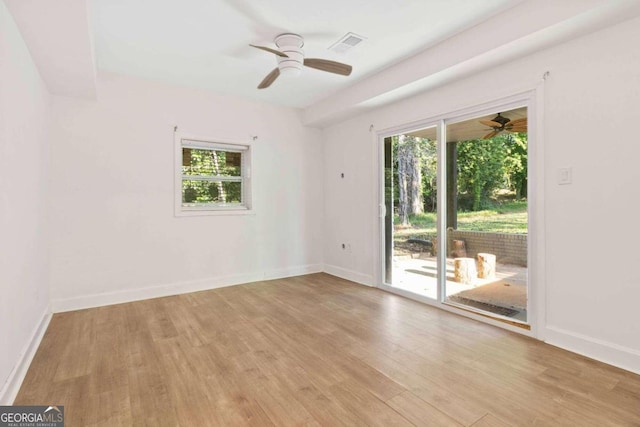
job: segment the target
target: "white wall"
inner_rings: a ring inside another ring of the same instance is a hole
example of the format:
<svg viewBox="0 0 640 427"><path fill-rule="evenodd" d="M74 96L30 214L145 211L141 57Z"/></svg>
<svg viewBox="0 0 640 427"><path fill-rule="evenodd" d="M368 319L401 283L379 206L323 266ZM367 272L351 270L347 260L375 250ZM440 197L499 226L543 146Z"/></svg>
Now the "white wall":
<svg viewBox="0 0 640 427"><path fill-rule="evenodd" d="M53 146L51 155L52 233L51 251L52 255L51 281L54 311L71 309L262 279L322 270L322 153L320 132L301 126L298 111L255 103L227 96L176 87L110 74L100 74L98 78L98 102L54 96L53 111ZM253 199L256 215L174 217L174 190L173 125L178 126L180 132L208 137L248 141L251 134L259 137L253 144Z"/></svg>
<svg viewBox="0 0 640 427"><path fill-rule="evenodd" d="M551 74L545 85L543 181L546 229L546 276L533 286L546 287L546 319L540 319L540 334L550 342L640 373L640 323L637 316L640 297L640 256L636 227L640 148L634 126L640 116L640 50L630 47L630 41L640 39L640 20L635 19L385 107L365 113L349 121L334 125L324 130L325 188L325 261L327 270L372 284L376 266L372 248L376 248L377 200L372 189L376 178L375 144L368 129L372 123L378 130L419 120L508 96L536 84L547 69ZM573 185L556 185L556 169L566 166L573 167ZM353 252L345 253L339 246L344 240L351 242ZM342 171L349 178L342 181L336 178Z"/></svg>
<svg viewBox="0 0 640 427"><path fill-rule="evenodd" d="M50 113L50 98L20 34L4 3L0 0L0 296L0 404L11 403L22 378L21 373L28 365L34 339L47 324L49 303L46 204L48 157L48 132Z"/></svg>

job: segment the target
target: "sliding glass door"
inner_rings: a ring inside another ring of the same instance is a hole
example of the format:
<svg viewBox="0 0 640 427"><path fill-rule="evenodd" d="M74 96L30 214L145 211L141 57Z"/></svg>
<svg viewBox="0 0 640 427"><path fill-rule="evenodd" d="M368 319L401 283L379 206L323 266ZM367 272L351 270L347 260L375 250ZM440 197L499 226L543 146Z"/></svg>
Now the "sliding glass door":
<svg viewBox="0 0 640 427"><path fill-rule="evenodd" d="M437 126L390 135L383 139L383 192L384 204L383 237L383 283L392 289L425 297L439 303L503 320L526 324L528 320L528 234L529 228L528 175L528 111L526 106L489 111L457 121L444 120ZM438 145L438 137L445 141Z"/></svg>
<svg viewBox="0 0 640 427"><path fill-rule="evenodd" d="M384 281L386 285L436 300L438 291L436 254L437 240L437 149L436 126L391 136L384 139L384 202L385 206L384 229Z"/></svg>
<svg viewBox="0 0 640 427"><path fill-rule="evenodd" d="M445 282L444 302L497 317L523 322L527 322L527 268L528 204L527 200L528 170L527 108L523 107L504 111L498 111L447 125L446 162L447 166L446 209L447 213L446 234L446 264L451 273Z"/></svg>

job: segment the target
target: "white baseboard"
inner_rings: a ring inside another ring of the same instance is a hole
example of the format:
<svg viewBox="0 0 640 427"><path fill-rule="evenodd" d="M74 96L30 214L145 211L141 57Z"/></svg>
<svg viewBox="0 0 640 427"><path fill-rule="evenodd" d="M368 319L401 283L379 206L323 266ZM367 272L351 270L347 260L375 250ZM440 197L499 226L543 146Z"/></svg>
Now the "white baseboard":
<svg viewBox="0 0 640 427"><path fill-rule="evenodd" d="M323 272L323 264L311 264L291 268L270 270L264 272L264 280L271 280L284 278L304 275L318 273Z"/></svg>
<svg viewBox="0 0 640 427"><path fill-rule="evenodd" d="M33 358L38 348L51 319L52 315L49 305L44 311L39 322L22 352L19 359L0 392L0 405L12 405L18 393Z"/></svg>
<svg viewBox="0 0 640 427"><path fill-rule="evenodd" d="M583 335L552 326L546 326L545 341L547 343L591 358L635 373L640 375L640 351Z"/></svg>
<svg viewBox="0 0 640 427"><path fill-rule="evenodd" d="M364 274L344 268L326 264L324 266L324 272L338 277L371 287L375 286L373 276Z"/></svg>
<svg viewBox="0 0 640 427"><path fill-rule="evenodd" d="M248 274L236 275L167 284L157 286L104 293L61 299L52 299L52 311L56 313L110 305L168 296L200 291L213 289L245 283L263 280L263 275L254 273Z"/></svg>
<svg viewBox="0 0 640 427"><path fill-rule="evenodd" d="M110 305L181 294L214 289L265 280L269 280L307 274L322 272L324 267L319 264L313 264L261 272L217 277L198 280L174 283L142 288L66 298L52 299L52 311L56 313Z"/></svg>

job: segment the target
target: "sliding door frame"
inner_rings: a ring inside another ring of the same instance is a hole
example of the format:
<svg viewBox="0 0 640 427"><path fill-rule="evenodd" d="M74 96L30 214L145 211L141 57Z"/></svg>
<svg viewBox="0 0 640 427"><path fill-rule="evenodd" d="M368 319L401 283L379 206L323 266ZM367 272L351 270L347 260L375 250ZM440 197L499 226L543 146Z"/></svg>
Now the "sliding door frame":
<svg viewBox="0 0 640 427"><path fill-rule="evenodd" d="M453 111L437 116L376 131L375 136L378 157L376 187L379 214L377 232L377 260L374 274L375 282L379 288L397 294L455 313L540 339L544 339L542 334L546 311L545 273L544 256L544 172L542 131L543 127L542 115L544 102L542 83L535 87L507 97ZM446 222L445 218L447 209L446 181L446 137L447 125L506 110L527 106L528 130L528 223L527 254L528 259L527 296L528 329L471 310L464 309L445 303L446 257L446 239L440 236L446 236ZM384 139L396 135L423 129L437 126L437 234L438 291L436 300L424 296L393 287L385 282L385 253L384 240L385 236Z"/></svg>

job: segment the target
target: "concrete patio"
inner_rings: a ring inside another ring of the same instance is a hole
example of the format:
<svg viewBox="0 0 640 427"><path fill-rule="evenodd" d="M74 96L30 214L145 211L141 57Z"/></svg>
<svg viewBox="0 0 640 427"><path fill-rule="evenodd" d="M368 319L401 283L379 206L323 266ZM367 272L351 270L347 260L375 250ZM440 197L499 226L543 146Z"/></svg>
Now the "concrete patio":
<svg viewBox="0 0 640 427"><path fill-rule="evenodd" d="M471 284L458 283L454 281L454 275L453 258L447 258L446 279L446 293L448 302L486 311L518 321L526 321L527 293L527 268L513 265L496 263L496 274L494 279L477 279ZM425 253L415 254L394 256L392 278L393 287L404 290L434 299L437 299L437 262L435 257Z"/></svg>

